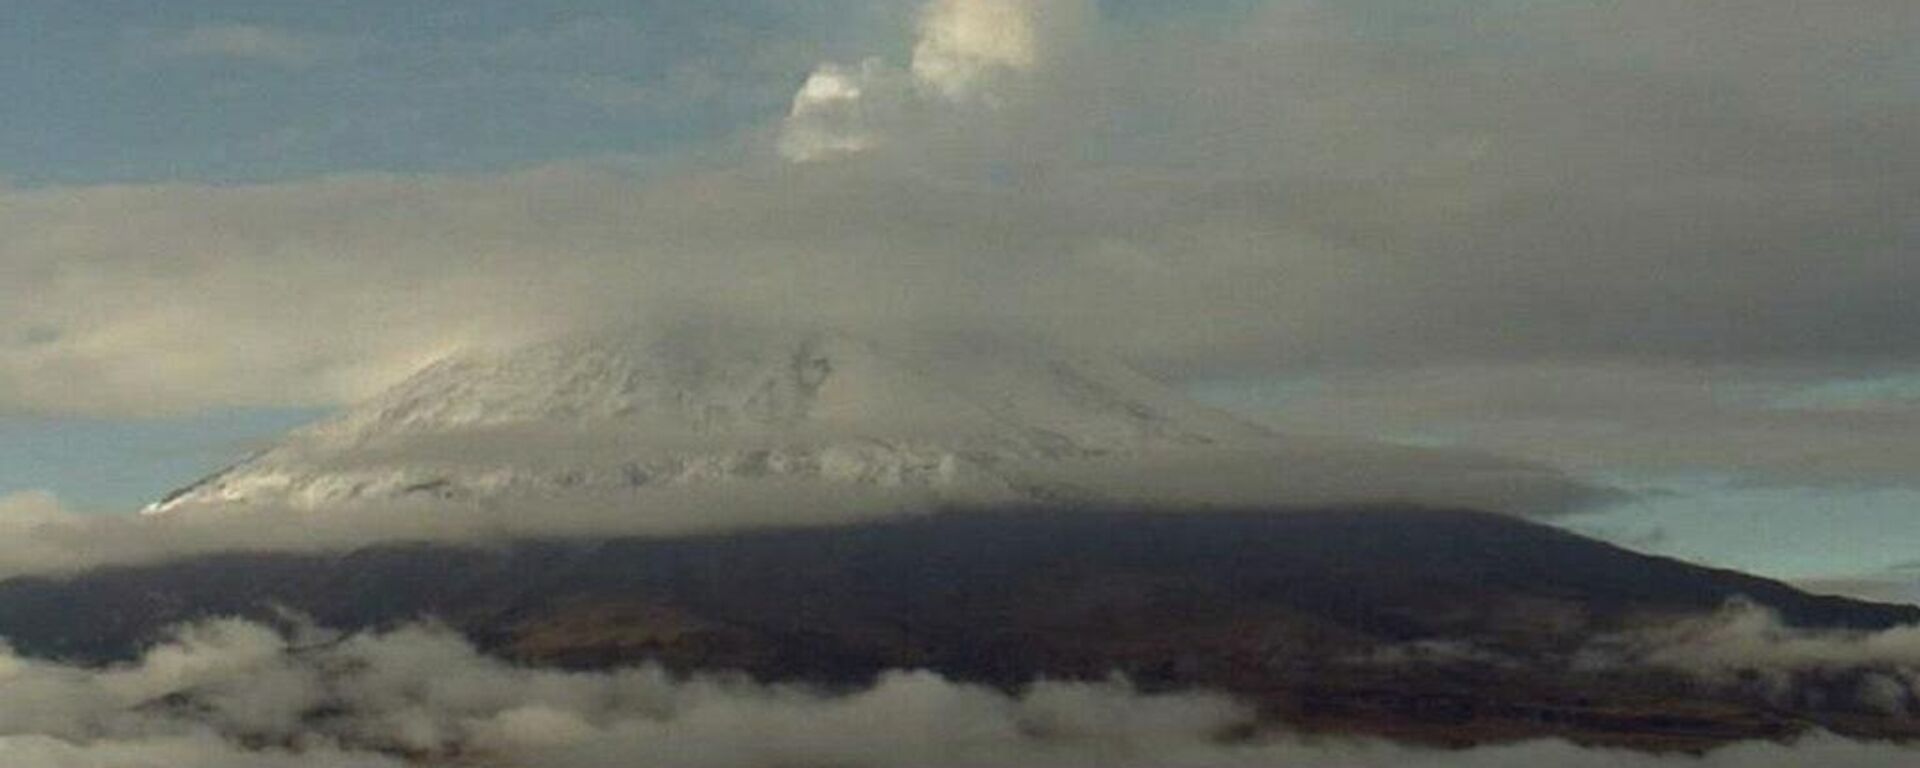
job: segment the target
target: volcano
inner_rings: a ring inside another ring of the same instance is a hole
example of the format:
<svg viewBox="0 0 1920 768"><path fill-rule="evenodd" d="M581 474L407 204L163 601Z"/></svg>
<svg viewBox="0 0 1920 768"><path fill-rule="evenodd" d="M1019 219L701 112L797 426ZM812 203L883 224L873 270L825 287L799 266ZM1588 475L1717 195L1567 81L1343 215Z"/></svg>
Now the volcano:
<svg viewBox="0 0 1920 768"><path fill-rule="evenodd" d="M1656 750L1699 750L1732 741L1826 731L1873 738L1920 738L1913 720L1879 702L1920 700L1903 682L1870 669L1712 682L1619 650L1746 606L1795 631L1857 636L1920 623L1920 609L1811 595L1770 580L1639 554L1532 521L1514 512L1565 510L1596 491L1529 464L1452 453L1292 438L1205 406L1118 363L1000 339L952 338L891 344L830 332L685 328L661 333L592 335L450 357L365 403L153 504L142 523L219 525L236 515L297 525L335 512L510 516L534 521L492 541L385 541L320 552L235 551L0 583L0 631L20 652L107 665L133 658L178 623L225 616L370 631L429 618L518 663L588 669L654 663L680 673L728 672L828 687L862 686L889 670L916 669L1001 688L1121 675L1149 689L1226 691L1288 728L1456 745L1546 737ZM648 533L542 529L540 516L591 502L635 521L682 513L733 525L637 526ZM920 502L879 517L802 514L799 507L903 494Z"/></svg>

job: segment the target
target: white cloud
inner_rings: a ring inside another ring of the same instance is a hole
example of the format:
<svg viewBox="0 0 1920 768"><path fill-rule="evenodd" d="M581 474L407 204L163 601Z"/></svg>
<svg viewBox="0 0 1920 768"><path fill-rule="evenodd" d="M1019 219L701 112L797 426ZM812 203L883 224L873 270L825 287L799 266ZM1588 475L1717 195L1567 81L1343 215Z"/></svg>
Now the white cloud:
<svg viewBox="0 0 1920 768"><path fill-rule="evenodd" d="M882 133L894 118L905 92L904 77L881 60L869 58L856 67L827 64L815 69L794 97L791 108L778 138L780 155L794 162L810 162L871 150L884 139Z"/></svg>
<svg viewBox="0 0 1920 768"><path fill-rule="evenodd" d="M1798 628L1787 624L1773 610L1739 601L1710 616L1677 622L1668 626L1598 640L1583 653L1582 664L1596 666L1627 664L1665 668L1690 674L1718 687L1746 691L1785 706L1824 701L1829 706L1854 704L1883 715L1907 716L1920 707L1920 625L1900 626L1878 631Z"/></svg>
<svg viewBox="0 0 1920 768"><path fill-rule="evenodd" d="M1730 672L1741 667L1795 669L1841 669L1874 663L1920 671L1920 626L1905 626L1879 631L1845 631L1801 629L1784 624L1773 611L1749 604L1734 604L1710 618L1687 622L1656 632L1644 641L1652 647L1645 659L1666 665L1696 670L1711 669Z"/></svg>
<svg viewBox="0 0 1920 768"><path fill-rule="evenodd" d="M978 128L989 113L1062 51L1092 19L1092 6L1082 0L933 0L921 8L910 62L905 69L873 56L852 67L829 63L818 66L795 95L778 140L781 156L798 163L873 151L905 133L916 146L934 136Z"/></svg>
<svg viewBox="0 0 1920 768"><path fill-rule="evenodd" d="M1065 5L1057 0L934 0L923 8L912 54L911 71L917 83L954 102L979 97L995 77L1032 71L1042 58L1037 16L1047 4Z"/></svg>

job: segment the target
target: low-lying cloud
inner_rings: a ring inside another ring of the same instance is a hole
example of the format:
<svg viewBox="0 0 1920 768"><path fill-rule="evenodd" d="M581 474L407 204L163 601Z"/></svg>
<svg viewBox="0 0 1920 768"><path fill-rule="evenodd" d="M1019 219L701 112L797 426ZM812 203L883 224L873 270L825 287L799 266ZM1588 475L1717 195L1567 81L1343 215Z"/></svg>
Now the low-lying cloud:
<svg viewBox="0 0 1920 768"><path fill-rule="evenodd" d="M1574 767L1741 768L1818 764L1847 768L1909 765L1917 754L1909 748L1815 735L1791 744L1749 743L1721 748L1702 757L1654 756L1546 741L1443 752L1357 739L1302 738L1260 726L1250 707L1209 693L1143 694L1121 679L1092 683L1041 682L1012 693L949 681L928 672L886 673L869 688L832 692L797 686L759 684L724 674L680 678L652 666L588 673L520 667L482 655L455 634L428 624L346 637L299 625L287 632L236 620L214 620L179 628L135 662L103 668L81 668L0 651L0 754L10 766L123 768L169 765L329 768L450 764L509 767L598 768L642 762L665 767L820 765L871 766L1251 766L1296 765L1479 767L1550 764Z"/></svg>
<svg viewBox="0 0 1920 768"><path fill-rule="evenodd" d="M1873 631L1794 628L1769 609L1744 602L1730 605L1716 614L1657 629L1601 640L1588 650L1580 663L1595 666L1630 664L1667 668L1696 676L1709 684L1750 693L1782 706L1823 702L1830 706L1851 704L1874 714L1895 717L1911 716L1920 705L1920 624Z"/></svg>

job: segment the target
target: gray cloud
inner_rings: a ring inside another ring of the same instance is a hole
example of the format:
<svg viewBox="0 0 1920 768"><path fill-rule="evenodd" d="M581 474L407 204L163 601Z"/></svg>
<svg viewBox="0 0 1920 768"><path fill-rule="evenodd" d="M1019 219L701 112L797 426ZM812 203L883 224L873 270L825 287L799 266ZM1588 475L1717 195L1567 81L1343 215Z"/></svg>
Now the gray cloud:
<svg viewBox="0 0 1920 768"><path fill-rule="evenodd" d="M927 672L890 672L868 689L832 694L799 687L761 685L730 676L675 677L651 667L589 673L521 668L483 656L453 634L427 625L342 638L308 627L289 634L232 619L185 626L134 662L99 670L0 653L0 753L17 766L388 766L457 758L476 765L610 766L640 758L662 766L859 765L979 766L1016 764L1201 766L1328 764L1359 766L1758 766L1820 764L1859 768L1906 765L1915 757L1911 749L1815 736L1790 745L1756 743L1731 746L1699 758L1660 757L1542 742L1454 751L1430 751L1363 740L1299 740L1279 731L1232 739L1255 721L1251 709L1207 693L1143 694L1120 679L1097 683L1038 683L1015 695L948 681Z"/></svg>
<svg viewBox="0 0 1920 768"><path fill-rule="evenodd" d="M1297 434L1355 432L1454 445L1504 455L1522 456L1580 473L1617 472L1662 475L1701 473L1732 476L1744 482L1831 487L1901 486L1920 473L1920 412L1910 400L1894 396L1854 397L1835 391L1831 376L1879 382L1887 375L1854 366L1805 364L1773 367L1671 362L1558 362L1436 365L1405 369L1370 367L1326 370L1286 387L1259 382L1211 387L1205 396Z"/></svg>
<svg viewBox="0 0 1920 768"><path fill-rule="evenodd" d="M1231 32L1171 33L1118 46L1083 45L958 132L947 114L896 126L889 161L939 172L991 164L1056 202L1073 194L1072 180L1096 183L1108 201L1123 199L1128 182L1151 184L1160 196L1144 218L1171 242L1138 235L1119 239L1182 268L1255 281L1277 315L1335 303L1333 317L1297 316L1262 333L1267 356L1376 360L1603 355L1736 358L1907 354L1914 352L1899 332L1914 230L1900 211L1916 198L1915 101L1893 85L1912 82L1920 65L1889 30L1912 30L1912 18L1893 3L1857 2L1825 6L1812 24L1800 12L1749 14L1722 2L1674 11L1653 3L1523 10L1477 28L1439 23L1389 35L1331 6L1275 1ZM1236 244L1265 269L1252 275L1224 273Z"/></svg>
<svg viewBox="0 0 1920 768"><path fill-rule="evenodd" d="M1812 378L1916 361L1914 223L1920 185L1914 18L1899 1L1847 0L1784 12L1724 2L1524 8L1469 23L1364 15L1345 7L1274 0L1229 23L1117 27L1089 17L1036 29L1034 58L967 59L997 73L992 99L903 105L871 125L871 147L829 163L784 166L771 138L718 170L640 175L579 165L466 177L359 176L255 186L157 185L0 190L0 410L143 414L240 404L355 400L455 345L521 337L535 329L703 312L870 327L1009 328L1112 350L1176 379L1299 374L1343 366L1436 366L1497 379L1510 365L1645 367L1644 382L1687 423L1715 417L1661 379L1700 364L1761 375L1783 367ZM1669 449L1775 469L1827 462L1882 477L1911 469L1900 419L1867 425L1873 448L1843 449L1837 439L1865 417L1829 414L1782 419L1857 458L1810 457L1768 437L1776 455L1732 458L1724 440ZM1561 451L1627 453L1576 429ZM1758 430L1721 425L1702 433L1730 439Z"/></svg>
<svg viewBox="0 0 1920 768"><path fill-rule="evenodd" d="M824 484L769 481L728 488L724 495L671 489L638 493L610 490L505 497L482 504L432 500L343 504L316 515L313 510L257 504L158 516L84 514L66 510L48 494L30 493L0 497L0 531L8 534L0 544L0 578L29 574L64 574L102 566L159 562L219 552L326 552L394 542L436 542L457 545L481 545L522 538L613 536L667 536L771 526L823 526L929 513L940 503L926 493L839 489Z"/></svg>

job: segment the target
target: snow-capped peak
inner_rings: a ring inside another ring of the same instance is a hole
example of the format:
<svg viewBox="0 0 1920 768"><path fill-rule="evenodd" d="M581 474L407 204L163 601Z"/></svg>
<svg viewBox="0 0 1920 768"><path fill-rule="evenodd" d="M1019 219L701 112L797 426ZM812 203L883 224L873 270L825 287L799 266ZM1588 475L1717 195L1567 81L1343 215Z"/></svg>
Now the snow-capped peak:
<svg viewBox="0 0 1920 768"><path fill-rule="evenodd" d="M359 407L297 432L273 449L149 507L151 513L205 505L269 505L316 509L350 502L413 498L482 499L502 494L703 486L770 478L830 484L1018 495L1027 491L1018 468L1035 462L1130 454L1179 446L1220 446L1261 439L1266 430L1191 401L1115 362L1057 353L1034 344L951 340L889 345L837 333L698 327L659 333L620 333L564 338L511 350L462 354L440 361Z"/></svg>

